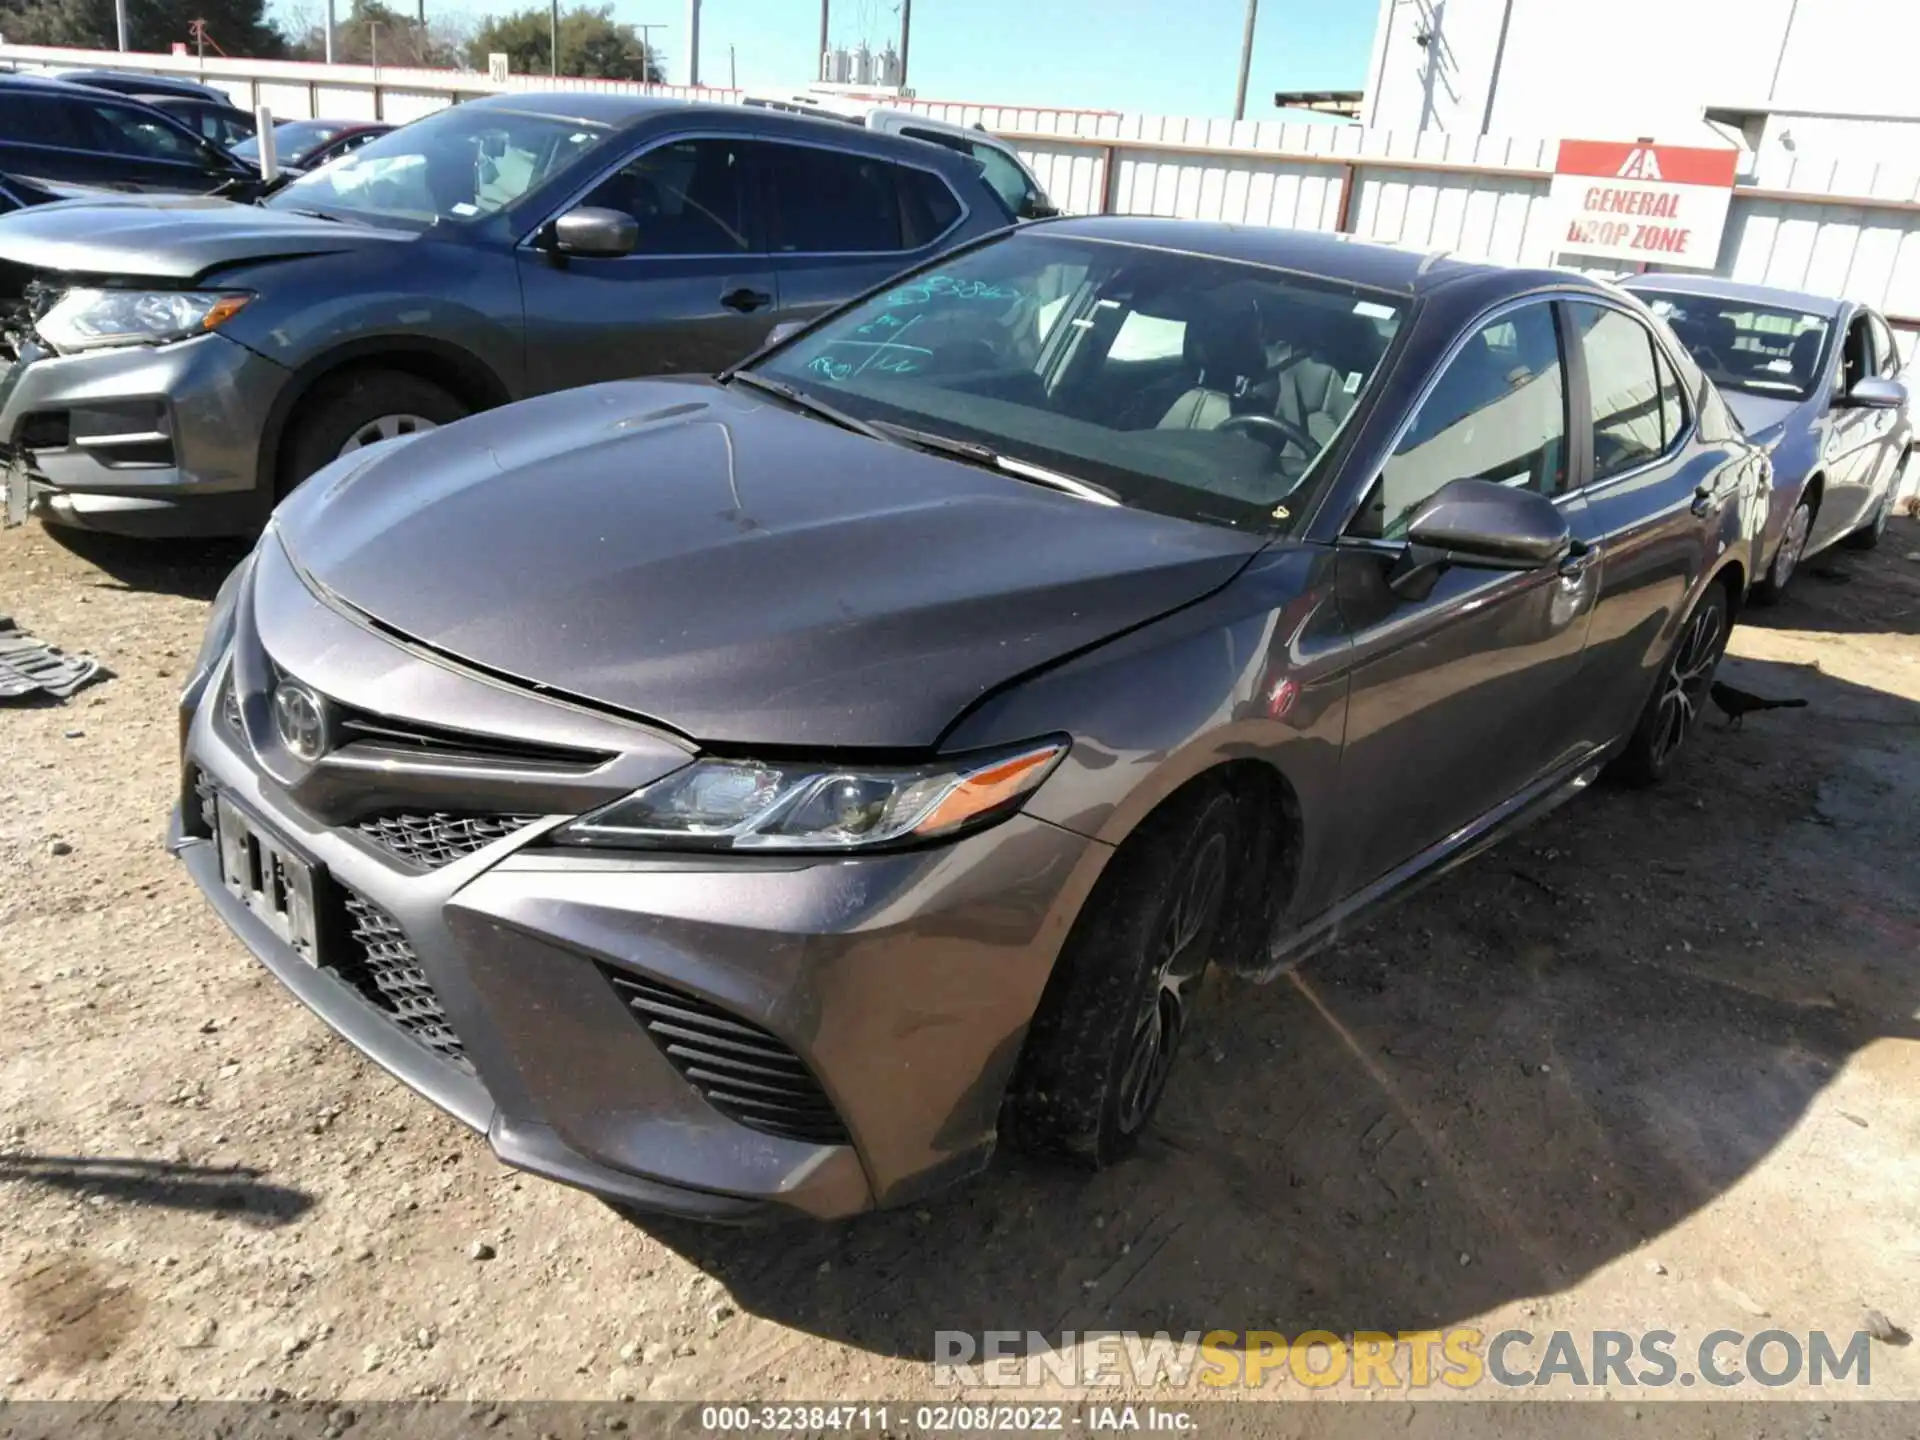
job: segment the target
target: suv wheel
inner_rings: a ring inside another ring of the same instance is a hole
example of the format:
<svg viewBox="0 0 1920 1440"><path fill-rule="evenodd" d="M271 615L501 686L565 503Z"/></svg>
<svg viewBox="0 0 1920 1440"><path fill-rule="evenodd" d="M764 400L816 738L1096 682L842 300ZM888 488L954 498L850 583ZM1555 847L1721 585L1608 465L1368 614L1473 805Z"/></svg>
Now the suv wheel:
<svg viewBox="0 0 1920 1440"><path fill-rule="evenodd" d="M287 462L279 483L281 495L334 459L384 439L434 429L466 416L470 409L438 385L404 372L363 368L323 382L302 405L303 412L284 452Z"/></svg>
<svg viewBox="0 0 1920 1440"><path fill-rule="evenodd" d="M1663 779L1699 722L1715 672L1728 640L1728 603L1725 588L1716 582L1707 589L1685 622L1672 649L1661 668L1654 690L1627 744L1610 768L1623 782L1633 785L1650 785Z"/></svg>
<svg viewBox="0 0 1920 1440"><path fill-rule="evenodd" d="M1032 1025L1004 1112L1006 1134L1021 1149L1100 1169L1132 1151L1158 1106L1217 938L1230 884L1238 824L1236 802L1225 791L1208 785L1165 809L1125 843L1107 867L1067 940Z"/></svg>

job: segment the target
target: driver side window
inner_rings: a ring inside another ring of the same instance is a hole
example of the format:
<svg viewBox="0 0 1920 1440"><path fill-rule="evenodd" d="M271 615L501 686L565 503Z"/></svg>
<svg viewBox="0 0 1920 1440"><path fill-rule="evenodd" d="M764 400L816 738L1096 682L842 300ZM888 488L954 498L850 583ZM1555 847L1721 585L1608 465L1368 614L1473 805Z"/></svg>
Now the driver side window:
<svg viewBox="0 0 1920 1440"><path fill-rule="evenodd" d="M1557 327L1551 302L1542 301L1504 314L1472 333L1425 397L1349 530L1358 537L1393 539L1403 535L1414 511L1434 493L1458 478L1482 478L1552 496L1563 491L1566 480L1566 394Z"/></svg>
<svg viewBox="0 0 1920 1440"><path fill-rule="evenodd" d="M1867 315L1861 311L1855 315L1849 325L1844 346L1840 380L1840 394L1845 395L1850 393L1858 381L1874 374L1874 363Z"/></svg>
<svg viewBox="0 0 1920 1440"><path fill-rule="evenodd" d="M582 204L616 210L633 216L639 231L637 255L711 255L746 252L749 248L746 212L746 157L743 145L728 139L696 139L662 144L635 158L595 188Z"/></svg>

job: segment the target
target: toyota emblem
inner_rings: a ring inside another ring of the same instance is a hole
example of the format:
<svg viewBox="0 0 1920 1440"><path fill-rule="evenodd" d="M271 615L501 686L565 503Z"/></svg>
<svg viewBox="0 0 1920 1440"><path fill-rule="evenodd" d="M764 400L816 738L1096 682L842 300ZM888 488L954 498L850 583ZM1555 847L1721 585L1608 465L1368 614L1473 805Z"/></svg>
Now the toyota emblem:
<svg viewBox="0 0 1920 1440"><path fill-rule="evenodd" d="M325 706L320 697L307 687L291 680L282 680L273 693L273 713L276 732L283 746L295 757L307 763L317 761L330 748Z"/></svg>

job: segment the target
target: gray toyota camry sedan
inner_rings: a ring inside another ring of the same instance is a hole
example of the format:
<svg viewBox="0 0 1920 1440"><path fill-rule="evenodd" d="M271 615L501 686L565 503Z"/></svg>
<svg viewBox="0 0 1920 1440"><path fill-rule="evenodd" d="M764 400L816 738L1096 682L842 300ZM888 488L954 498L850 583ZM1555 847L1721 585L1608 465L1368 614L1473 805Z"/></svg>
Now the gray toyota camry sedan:
<svg viewBox="0 0 1920 1440"><path fill-rule="evenodd" d="M1123 1157L1153 1118L1207 965L1267 978L1376 907L1582 789L1605 767L1648 782L1675 763L1753 575L1769 469L1667 329L1624 293L1570 274L1486 267L1315 235L1147 220L1039 222L967 247L844 307L721 377L619 382L543 397L342 457L296 490L218 598L182 709L183 775L172 843L221 916L293 993L379 1064L484 1134L505 1161L629 1204L723 1220L794 1211L826 1218L905 1201L982 1167L999 1140L1092 1166Z"/></svg>

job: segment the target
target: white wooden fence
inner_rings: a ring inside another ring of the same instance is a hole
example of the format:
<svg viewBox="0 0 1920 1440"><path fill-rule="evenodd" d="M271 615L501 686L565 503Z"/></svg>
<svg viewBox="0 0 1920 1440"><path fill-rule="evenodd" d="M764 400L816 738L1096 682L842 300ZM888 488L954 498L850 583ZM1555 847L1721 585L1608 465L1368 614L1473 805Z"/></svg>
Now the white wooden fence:
<svg viewBox="0 0 1920 1440"><path fill-rule="evenodd" d="M1373 239L1511 263L1550 263L1547 193L1557 140L1372 132L1358 126L1168 118L1095 111L1002 107L915 100L901 104L949 122L981 126L1012 140L1062 207L1072 213L1139 213L1346 232ZM1717 268L1732 278L1852 297L1875 305L1892 319L1909 347L1920 332L1920 155L1896 165L1772 153L1745 156ZM49 70L99 65L202 79L227 91L244 109L263 104L287 118L331 117L409 121L452 103L497 91L616 90L733 104L738 91L518 75L498 86L479 73L101 52L0 45L0 61Z"/></svg>

